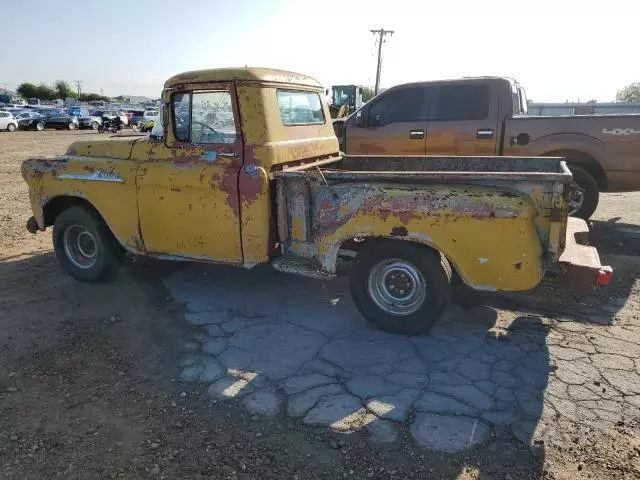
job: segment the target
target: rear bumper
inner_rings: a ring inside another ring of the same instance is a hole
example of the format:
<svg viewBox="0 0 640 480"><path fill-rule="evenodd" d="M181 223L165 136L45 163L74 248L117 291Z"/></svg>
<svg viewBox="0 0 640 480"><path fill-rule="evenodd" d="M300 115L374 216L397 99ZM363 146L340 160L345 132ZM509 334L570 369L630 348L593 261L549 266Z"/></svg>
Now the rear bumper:
<svg viewBox="0 0 640 480"><path fill-rule="evenodd" d="M565 249L559 259L559 264L562 274L563 284L570 290L577 293L593 293L598 286L607 286L611 281L614 272L610 266L602 266L597 248L587 245L589 233L588 227L585 221L577 218L569 217L567 225Z"/></svg>

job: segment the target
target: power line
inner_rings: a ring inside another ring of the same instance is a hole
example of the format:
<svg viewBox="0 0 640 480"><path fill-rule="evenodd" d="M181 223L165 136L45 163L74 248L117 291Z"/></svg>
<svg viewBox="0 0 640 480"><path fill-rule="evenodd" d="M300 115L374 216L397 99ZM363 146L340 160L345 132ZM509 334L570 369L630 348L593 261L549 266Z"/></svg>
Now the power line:
<svg viewBox="0 0 640 480"><path fill-rule="evenodd" d="M384 41L384 37L387 35L393 35L395 31L382 29L369 31L375 35L378 35L378 53L377 68L374 95L378 95L380 81L382 61L382 45Z"/></svg>

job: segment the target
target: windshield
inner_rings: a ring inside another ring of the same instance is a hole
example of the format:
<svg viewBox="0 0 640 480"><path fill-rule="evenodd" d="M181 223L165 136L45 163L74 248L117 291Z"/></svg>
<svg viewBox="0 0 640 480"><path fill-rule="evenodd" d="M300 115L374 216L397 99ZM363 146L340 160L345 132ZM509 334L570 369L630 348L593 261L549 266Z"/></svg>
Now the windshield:
<svg viewBox="0 0 640 480"><path fill-rule="evenodd" d="M353 87L347 86L333 86L333 104L336 105L345 105L343 104L351 105L355 104L353 97L354 91Z"/></svg>

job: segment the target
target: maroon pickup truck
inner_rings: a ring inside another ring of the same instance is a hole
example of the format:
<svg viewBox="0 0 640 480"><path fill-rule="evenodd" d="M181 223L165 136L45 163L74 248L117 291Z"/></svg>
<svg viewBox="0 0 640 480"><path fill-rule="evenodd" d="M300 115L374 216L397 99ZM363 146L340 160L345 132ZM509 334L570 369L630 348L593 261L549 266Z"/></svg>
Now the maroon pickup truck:
<svg viewBox="0 0 640 480"><path fill-rule="evenodd" d="M509 156L550 156L566 158L577 185L570 207L572 215L588 219L597 207L600 192L618 192L640 190L640 115L581 115L552 117L540 116L527 116L527 103L524 91L516 81L500 77L483 77L398 85L383 92L346 119L334 120L334 127L343 151L350 155L449 155L472 156L502 155Z"/></svg>

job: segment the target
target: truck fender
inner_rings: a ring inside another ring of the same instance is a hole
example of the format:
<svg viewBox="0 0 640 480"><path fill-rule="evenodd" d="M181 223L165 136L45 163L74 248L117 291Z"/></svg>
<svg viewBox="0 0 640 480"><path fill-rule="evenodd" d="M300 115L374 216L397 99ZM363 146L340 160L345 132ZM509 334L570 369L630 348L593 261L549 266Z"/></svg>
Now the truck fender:
<svg viewBox="0 0 640 480"><path fill-rule="evenodd" d="M91 202L84 198L78 196L68 195L59 195L49 198L43 199L39 210L34 209L34 215L40 230L44 231L49 226L53 226L58 215L63 211L74 206L82 206L91 211L95 215L102 220L113 239L120 247L134 254L146 254L144 244L140 235L128 242L124 242L115 232L110 223L98 210Z"/></svg>

